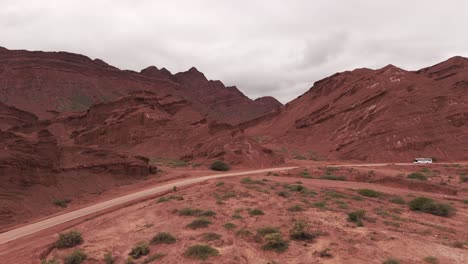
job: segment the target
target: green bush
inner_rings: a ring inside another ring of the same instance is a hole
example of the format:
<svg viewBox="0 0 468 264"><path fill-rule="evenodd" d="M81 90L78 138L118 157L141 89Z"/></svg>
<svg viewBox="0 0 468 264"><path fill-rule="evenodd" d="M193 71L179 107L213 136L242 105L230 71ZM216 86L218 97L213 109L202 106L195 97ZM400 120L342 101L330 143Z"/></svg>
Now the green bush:
<svg viewBox="0 0 468 264"><path fill-rule="evenodd" d="M223 226L224 228L228 230L232 230L236 228L237 227L234 223L228 222L229 223L225 223Z"/></svg>
<svg viewBox="0 0 468 264"><path fill-rule="evenodd" d="M188 258L196 259L201 260L205 260L212 256L216 256L219 255L219 251L209 245L202 245L199 244L191 246L184 252L184 256Z"/></svg>
<svg viewBox="0 0 468 264"><path fill-rule="evenodd" d="M391 258L390 258L386 260L382 263L385 264L399 264L400 262L399 260Z"/></svg>
<svg viewBox="0 0 468 264"><path fill-rule="evenodd" d="M378 197L382 194L380 192L370 189L360 189L356 191L363 196L370 197Z"/></svg>
<svg viewBox="0 0 468 264"><path fill-rule="evenodd" d="M329 252L332 251L328 248L324 248L326 249L321 250L318 252L319 256L319 257L323 258L327 258L332 257L332 254Z"/></svg>
<svg viewBox="0 0 468 264"><path fill-rule="evenodd" d="M176 200L180 201L185 199L181 196L177 195L172 195L170 196L164 197L160 197L157 201L157 203L167 202L171 200Z"/></svg>
<svg viewBox="0 0 468 264"><path fill-rule="evenodd" d="M133 259L137 259L143 256L148 254L150 251L149 247L148 246L145 242L140 242L135 246L134 246L129 254Z"/></svg>
<svg viewBox="0 0 468 264"><path fill-rule="evenodd" d="M57 248L70 248L80 244L83 243L83 239L81 233L77 231L71 231L67 233L62 233L60 234L58 239L55 244Z"/></svg>
<svg viewBox="0 0 468 264"><path fill-rule="evenodd" d="M426 263L434 264L438 264L439 262L437 258L432 256L428 256L423 259Z"/></svg>
<svg viewBox="0 0 468 264"><path fill-rule="evenodd" d="M254 209L249 209L248 213L250 214L248 215L255 216L260 215L264 215L264 212L261 210L256 208Z"/></svg>
<svg viewBox="0 0 468 264"><path fill-rule="evenodd" d="M317 234L311 233L307 231L308 227L309 227L307 223L304 221L296 221L293 227L290 231L290 235L291 239L295 240L304 241L310 241L314 239L319 235Z"/></svg>
<svg viewBox="0 0 468 264"><path fill-rule="evenodd" d="M227 164L222 161L217 160L210 165L210 169L216 171L229 171L230 169L229 165Z"/></svg>
<svg viewBox="0 0 468 264"><path fill-rule="evenodd" d="M301 192L307 189L305 188L307 187L305 187L301 185L287 185L287 187L286 188L293 192Z"/></svg>
<svg viewBox="0 0 468 264"><path fill-rule="evenodd" d="M285 197L286 198L290 196L289 192L285 191L281 191L277 193L278 196Z"/></svg>
<svg viewBox="0 0 468 264"><path fill-rule="evenodd" d="M455 209L450 205L437 202L429 198L425 197L418 197L409 202L409 206L411 210L415 211L419 211L432 214L434 215L447 217L452 215L455 213Z"/></svg>
<svg viewBox="0 0 468 264"><path fill-rule="evenodd" d="M172 244L176 242L176 238L171 235L170 233L164 232L160 232L154 236L151 240L151 244Z"/></svg>
<svg viewBox="0 0 468 264"><path fill-rule="evenodd" d="M60 207L64 208L68 206L69 203L71 203L71 199L57 199L53 201L53 204Z"/></svg>
<svg viewBox="0 0 468 264"><path fill-rule="evenodd" d="M224 186L225 183L221 181L222 182L217 182L216 185L217 187Z"/></svg>
<svg viewBox="0 0 468 264"><path fill-rule="evenodd" d="M415 173L408 174L407 177L409 179L413 179L425 181L427 180L427 177L424 175L418 172L413 172Z"/></svg>
<svg viewBox="0 0 468 264"><path fill-rule="evenodd" d="M344 176L328 175L323 175L325 176L321 176L320 179L329 180L342 181L346 181L346 177Z"/></svg>
<svg viewBox="0 0 468 264"><path fill-rule="evenodd" d="M264 240L265 238L265 243L262 247L262 249L267 250L273 250L277 252L282 252L286 251L289 245L288 242L283 239L281 234L279 233L273 233L265 235Z"/></svg>
<svg viewBox="0 0 468 264"><path fill-rule="evenodd" d="M130 256L128 256L128 257L124 263L127 264L135 264L135 263L134 259Z"/></svg>
<svg viewBox="0 0 468 264"><path fill-rule="evenodd" d="M252 184L265 185L267 184L263 181L259 180L254 180L249 177L241 179L241 183L244 184Z"/></svg>
<svg viewBox="0 0 468 264"><path fill-rule="evenodd" d="M87 256L83 251L79 250L76 250L72 252L72 253L65 257L64 262L64 264L79 264L83 262L87 257Z"/></svg>
<svg viewBox="0 0 468 264"><path fill-rule="evenodd" d="M288 208L287 210L291 212L295 212L304 211L304 208L300 205L295 205L293 206Z"/></svg>
<svg viewBox="0 0 468 264"><path fill-rule="evenodd" d="M195 229L207 227L208 225L212 224L212 222L203 218L200 218L193 221L189 224L187 226L188 228Z"/></svg>
<svg viewBox="0 0 468 264"><path fill-rule="evenodd" d="M115 262L116 261L111 252L108 252L104 254L104 260L105 264L114 264Z"/></svg>
<svg viewBox="0 0 468 264"><path fill-rule="evenodd" d="M348 214L348 221L357 223L358 226L363 226L362 219L364 218L365 214L365 210L357 210L359 211L355 211Z"/></svg>
<svg viewBox="0 0 468 264"><path fill-rule="evenodd" d="M213 232L209 232L207 233L203 233L202 236L202 240L205 241L210 241L219 240L221 237L221 235Z"/></svg>
<svg viewBox="0 0 468 264"><path fill-rule="evenodd" d="M211 210L207 210L205 211L200 209L184 208L179 211L179 215L184 216L198 216L196 217L205 216L213 216L217 214Z"/></svg>
<svg viewBox="0 0 468 264"><path fill-rule="evenodd" d="M265 226L257 229L257 233L262 236L263 236L274 233L280 233L280 230L276 227L269 226Z"/></svg>

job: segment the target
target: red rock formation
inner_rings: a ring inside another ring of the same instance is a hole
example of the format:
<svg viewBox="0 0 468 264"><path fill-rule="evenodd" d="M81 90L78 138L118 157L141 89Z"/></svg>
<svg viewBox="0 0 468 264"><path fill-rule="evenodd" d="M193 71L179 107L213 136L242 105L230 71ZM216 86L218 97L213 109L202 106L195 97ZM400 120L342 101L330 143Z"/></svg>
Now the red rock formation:
<svg viewBox="0 0 468 264"><path fill-rule="evenodd" d="M267 138L270 146L287 148L292 152L305 153L310 152L322 157L368 161L402 161L411 162L414 157L435 157L446 160L468 159L467 145L468 137L467 121L468 117L468 94L466 90L468 86L468 64L466 58L456 57L437 65L414 72L403 70L391 65L378 70L362 69L339 73L315 83L309 91L286 105L279 111L243 125L248 127L247 134Z"/></svg>

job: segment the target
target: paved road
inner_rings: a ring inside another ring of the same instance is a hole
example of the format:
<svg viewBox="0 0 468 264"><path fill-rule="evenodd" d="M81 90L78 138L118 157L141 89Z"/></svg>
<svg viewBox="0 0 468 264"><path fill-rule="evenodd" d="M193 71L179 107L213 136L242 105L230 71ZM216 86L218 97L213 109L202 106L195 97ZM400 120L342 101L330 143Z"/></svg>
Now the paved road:
<svg viewBox="0 0 468 264"><path fill-rule="evenodd" d="M180 187L212 179L227 177L246 175L286 170L295 168L297 167L283 167L279 168L274 168L228 173L212 175L188 179L182 180L159 186L120 197L67 213L44 220L5 232L0 234L0 244L1 244L38 232L42 230L62 224L97 212L130 202L146 197L162 192L170 190L175 186Z"/></svg>

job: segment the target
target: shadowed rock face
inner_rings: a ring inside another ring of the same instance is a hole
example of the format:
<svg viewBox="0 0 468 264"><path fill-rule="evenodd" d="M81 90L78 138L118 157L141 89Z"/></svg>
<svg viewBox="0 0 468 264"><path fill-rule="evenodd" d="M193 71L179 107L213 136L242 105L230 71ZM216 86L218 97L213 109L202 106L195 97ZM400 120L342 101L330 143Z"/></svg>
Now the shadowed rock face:
<svg viewBox="0 0 468 264"><path fill-rule="evenodd" d="M436 157L447 160L467 159L466 142L468 142L468 92L468 58L455 57L436 65L414 72L403 70L391 65L378 70L362 69L339 73L317 82L308 92L289 103L279 111L246 124L247 134L269 138L268 144L297 150L303 152L312 151L324 157L368 161L410 161L415 157Z"/></svg>
<svg viewBox="0 0 468 264"><path fill-rule="evenodd" d="M40 118L49 118L59 113L83 111L89 108L92 104L106 102L139 91L150 91L161 96L168 94L181 97L189 101L198 111L219 121L234 124L252 119L278 108L279 104L257 104L234 87L226 87L219 81L208 81L203 74L194 68L186 72L173 75L165 68L159 69L153 66L146 68L139 73L131 71L122 71L98 59L93 60L85 56L66 52L48 52L17 50L9 50L2 48L0 52L0 101L10 106L33 113Z"/></svg>

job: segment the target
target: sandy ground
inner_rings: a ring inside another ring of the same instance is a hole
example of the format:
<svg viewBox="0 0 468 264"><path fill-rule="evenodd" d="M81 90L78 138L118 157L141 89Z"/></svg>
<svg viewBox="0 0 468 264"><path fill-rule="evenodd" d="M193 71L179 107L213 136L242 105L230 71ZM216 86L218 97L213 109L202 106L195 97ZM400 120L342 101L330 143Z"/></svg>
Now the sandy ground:
<svg viewBox="0 0 468 264"><path fill-rule="evenodd" d="M178 241L169 245L150 245L150 255L160 253L166 255L153 263L200 263L183 256L184 251L192 244L210 244L219 251L220 255L209 259L205 263L276 263L334 263L381 263L388 258L397 258L403 263L424 263L424 257L434 256L442 263L468 263L468 233L466 226L468 219L468 206L464 202L468 197L466 183L452 183L459 191L457 195L451 195L413 190L401 186L395 187L368 182L335 181L304 178L293 170L275 177L272 173L250 177L254 183L241 183L244 176L207 181L164 196L168 197L172 195L182 196L183 200L171 200L163 202L153 199L139 203L92 218L84 222L78 222L64 230L60 227L0 246L0 253L5 263L38 263L42 257L62 259L74 249L58 250L51 247L60 231L78 230L83 233L84 243L76 247L88 253L88 259L83 263L103 263L103 255L110 251L117 259L117 263L123 263L132 247L140 241L148 242L157 232L170 232ZM448 203L457 209L457 213L449 218L411 211L406 204L396 204L389 201L398 196L407 202L418 196L424 196ZM256 234L258 228L266 226L278 227L284 239L289 241L289 248L283 253L261 250L265 239ZM193 230L185 226L197 217L179 215L178 211L184 208L197 208L203 210L211 210L217 214L206 218L213 223L207 227ZM321 233L313 242L293 241L289 236L291 228L299 218L308 222L310 231ZM361 173L373 170L376 177L419 171L424 167L401 167L386 166L366 168ZM364 208L366 215L362 228L347 220L347 213ZM445 167L440 165L428 167L441 172L436 177L447 177L466 167ZM359 195L355 189L368 188L384 193L376 199ZM202 233L217 232L222 238L212 241L203 241ZM304 186L309 190L306 194L289 190L284 184ZM252 216L247 212L254 207L262 210L264 215ZM302 168L311 171L325 169L321 166L310 166ZM319 251L329 248L330 257L321 257ZM299 204L303 211L294 212L287 209ZM228 222L234 223L236 227L230 231L223 226ZM347 174L349 168L343 168L335 173ZM278 196L281 191L288 193L288 197ZM136 262L142 264L146 256ZM355 166L353 173L361 169Z"/></svg>

